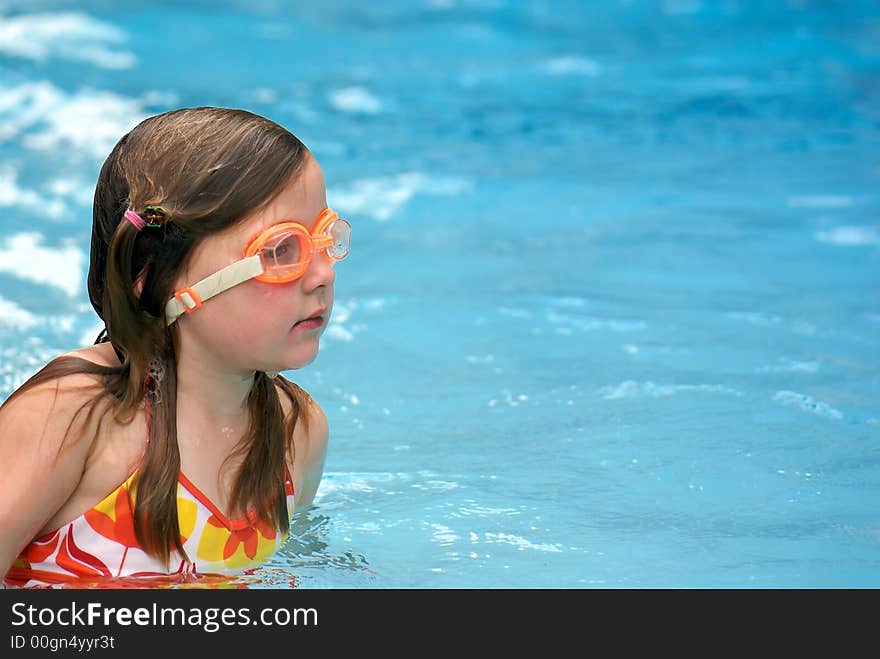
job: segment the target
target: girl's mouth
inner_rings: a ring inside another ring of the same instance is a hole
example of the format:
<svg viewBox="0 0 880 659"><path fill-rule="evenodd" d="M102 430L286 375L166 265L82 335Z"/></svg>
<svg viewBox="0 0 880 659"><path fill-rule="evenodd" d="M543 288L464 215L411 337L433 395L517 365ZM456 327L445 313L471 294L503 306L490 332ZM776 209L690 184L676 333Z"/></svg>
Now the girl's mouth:
<svg viewBox="0 0 880 659"><path fill-rule="evenodd" d="M307 331L317 329L323 326L325 322L324 314L325 310L323 308L311 316L296 323L293 327L293 331Z"/></svg>

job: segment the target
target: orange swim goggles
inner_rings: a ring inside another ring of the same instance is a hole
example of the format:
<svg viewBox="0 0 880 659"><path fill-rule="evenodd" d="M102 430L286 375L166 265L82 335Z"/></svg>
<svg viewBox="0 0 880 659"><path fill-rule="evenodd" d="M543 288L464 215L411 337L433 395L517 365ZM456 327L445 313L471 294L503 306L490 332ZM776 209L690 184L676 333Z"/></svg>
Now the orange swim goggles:
<svg viewBox="0 0 880 659"><path fill-rule="evenodd" d="M266 229L249 242L242 258L191 286L177 291L166 304L166 324L170 325L184 313L194 312L207 300L239 284L254 278L260 281L278 284L291 282L301 277L308 269L316 253L322 253L331 264L346 257L350 250L351 225L345 219L341 219L333 209L326 208L316 218L311 232L299 222L287 221L276 224Z"/></svg>

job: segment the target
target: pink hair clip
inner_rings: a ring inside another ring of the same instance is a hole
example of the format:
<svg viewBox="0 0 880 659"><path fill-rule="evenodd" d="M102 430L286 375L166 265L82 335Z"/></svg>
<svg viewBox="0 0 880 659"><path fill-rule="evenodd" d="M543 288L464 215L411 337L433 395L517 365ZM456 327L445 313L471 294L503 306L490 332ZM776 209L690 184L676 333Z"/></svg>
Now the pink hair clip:
<svg viewBox="0 0 880 659"><path fill-rule="evenodd" d="M138 213L131 209L127 209L124 214L125 219L129 221L138 231L142 230L146 225L145 221Z"/></svg>

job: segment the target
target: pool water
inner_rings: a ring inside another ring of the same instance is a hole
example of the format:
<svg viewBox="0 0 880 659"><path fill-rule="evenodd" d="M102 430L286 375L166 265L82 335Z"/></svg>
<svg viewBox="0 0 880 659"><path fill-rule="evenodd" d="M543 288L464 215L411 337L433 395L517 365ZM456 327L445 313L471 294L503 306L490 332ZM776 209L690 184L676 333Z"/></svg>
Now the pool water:
<svg viewBox="0 0 880 659"><path fill-rule="evenodd" d="M0 400L54 355L92 342L100 329L85 292L92 195L98 169L117 138L145 116L182 105L242 106L285 124L309 146L325 170L329 203L353 224L353 252L337 266L336 307L316 362L288 376L309 390L328 414L332 433L325 473L313 508L297 513L291 540L257 576L256 587L341 588L855 588L880 587L880 6L873 2L614 1L394 0L363 6L345 2L4 2L0 11Z"/></svg>

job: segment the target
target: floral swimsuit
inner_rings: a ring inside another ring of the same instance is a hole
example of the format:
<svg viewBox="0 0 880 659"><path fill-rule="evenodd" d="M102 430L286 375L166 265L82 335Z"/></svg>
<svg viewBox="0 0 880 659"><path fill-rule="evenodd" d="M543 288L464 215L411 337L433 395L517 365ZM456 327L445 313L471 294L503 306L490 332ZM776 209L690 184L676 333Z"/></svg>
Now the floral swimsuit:
<svg viewBox="0 0 880 659"><path fill-rule="evenodd" d="M178 518L183 546L189 561L172 549L168 569L141 549L135 535L132 503L129 495L137 472L87 512L60 528L35 539L25 547L4 578L6 587L39 587L88 585L92 587L121 578L158 577L177 577L171 581L183 581L189 576L209 574L237 574L264 563L288 538L271 525L264 524L254 517L229 519L197 488L181 472L178 479L177 498ZM285 490L289 515L294 511L294 492L290 473L285 468Z"/></svg>

